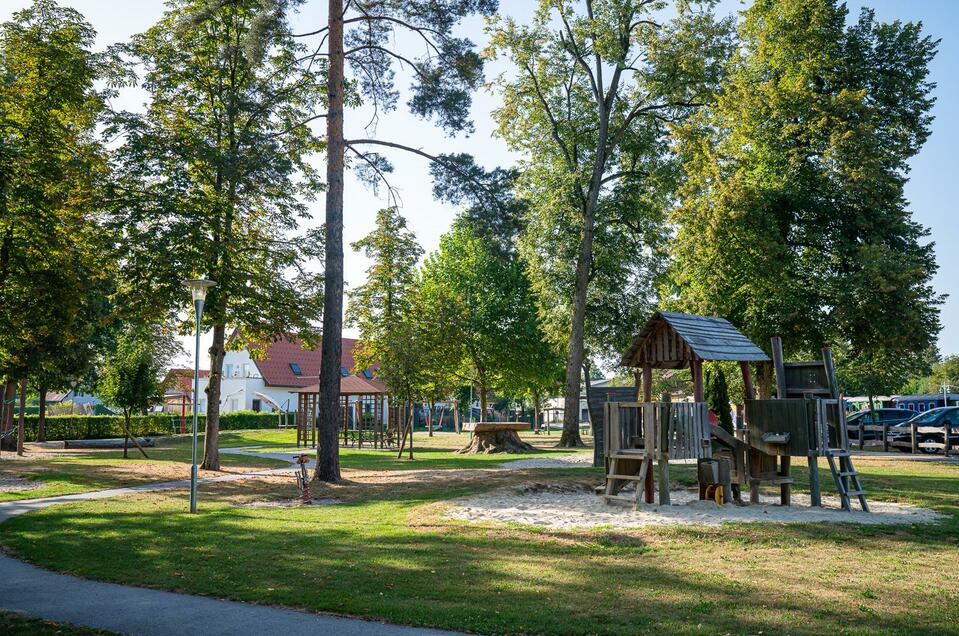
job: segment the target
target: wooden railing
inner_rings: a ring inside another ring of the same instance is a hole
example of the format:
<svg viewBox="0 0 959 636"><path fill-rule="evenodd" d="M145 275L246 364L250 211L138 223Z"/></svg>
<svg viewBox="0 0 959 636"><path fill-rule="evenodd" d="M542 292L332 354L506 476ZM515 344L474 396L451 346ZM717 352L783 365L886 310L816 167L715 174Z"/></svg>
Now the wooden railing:
<svg viewBox="0 0 959 636"><path fill-rule="evenodd" d="M669 459L695 459L711 457L710 424L708 420L708 408L705 403L627 402L611 402L604 405L605 413L604 452L607 457L613 452L626 449L644 448L655 457Z"/></svg>
<svg viewBox="0 0 959 636"><path fill-rule="evenodd" d="M945 455L959 453L959 448L954 447L949 437L956 433L956 428L947 423L942 426L923 426L913 423L908 428L891 426L887 423L879 424L866 424L861 422L847 426L847 433L854 433L858 439L850 439L851 446L857 446L860 450L879 447L882 451L887 452L892 448L905 449L914 454L919 453L921 449L941 450ZM898 440L890 439L890 429L897 429L902 432L909 431L909 440ZM920 441L923 435L942 436L942 442L924 442ZM878 439L865 440L865 434L870 432L879 433Z"/></svg>

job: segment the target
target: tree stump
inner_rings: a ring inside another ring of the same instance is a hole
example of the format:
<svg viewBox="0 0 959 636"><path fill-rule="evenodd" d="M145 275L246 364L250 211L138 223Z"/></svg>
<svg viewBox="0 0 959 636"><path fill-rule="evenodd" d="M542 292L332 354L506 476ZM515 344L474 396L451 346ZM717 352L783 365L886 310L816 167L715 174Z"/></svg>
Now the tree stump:
<svg viewBox="0 0 959 636"><path fill-rule="evenodd" d="M520 439L517 431L528 429L528 424L520 422L482 422L478 423L466 423L463 430L472 431L473 435L469 444L456 453L465 454L522 453L536 452L536 448Z"/></svg>

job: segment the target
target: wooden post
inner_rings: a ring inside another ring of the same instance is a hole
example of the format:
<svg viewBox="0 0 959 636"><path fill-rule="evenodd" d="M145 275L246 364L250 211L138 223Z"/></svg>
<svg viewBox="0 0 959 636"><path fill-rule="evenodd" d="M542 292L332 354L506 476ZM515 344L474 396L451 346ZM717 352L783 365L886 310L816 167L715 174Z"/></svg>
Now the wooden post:
<svg viewBox="0 0 959 636"><path fill-rule="evenodd" d="M782 506L791 506L791 489L792 485L788 483L780 483L781 498L780 502ZM780 468L778 472L781 477L790 477L791 457L786 455L780 457Z"/></svg>
<svg viewBox="0 0 959 636"><path fill-rule="evenodd" d="M778 336L773 336L771 340L776 379L777 395L777 399L785 399L787 395L784 366L784 359L782 343L782 339Z"/></svg>
<svg viewBox="0 0 959 636"><path fill-rule="evenodd" d="M643 365L642 378L642 402L647 403L652 401L651 393L652 389L652 366L648 364Z"/></svg>
<svg viewBox="0 0 959 636"><path fill-rule="evenodd" d="M858 429L859 439L859 450L864 450L864 434L865 432L864 423L867 418L863 417L859 419ZM838 408L842 408L841 403Z"/></svg>
<svg viewBox="0 0 959 636"><path fill-rule="evenodd" d="M911 424L911 454L917 454L919 450L918 447L917 429L918 425L914 420Z"/></svg>
<svg viewBox="0 0 959 636"><path fill-rule="evenodd" d="M670 414L671 405L667 403L660 407L654 407L653 411L655 420L658 425L658 431L654 427L654 434L658 433L658 465L660 476L659 501L660 505L671 505L670 488L668 444L668 425Z"/></svg>
<svg viewBox="0 0 959 636"><path fill-rule="evenodd" d="M751 369L749 362L745 361L741 361L740 363L744 386L744 396L746 401L754 399L753 387Z"/></svg>
<svg viewBox="0 0 959 636"><path fill-rule="evenodd" d="M886 423L882 423L883 447L883 452L888 452L889 450L888 431L889 433L888 427L889 428L887 421Z"/></svg>
<svg viewBox="0 0 959 636"><path fill-rule="evenodd" d="M810 502L813 507L822 507L821 494L821 490L819 474L818 457L814 451L810 451L807 460L809 474L810 490Z"/></svg>
<svg viewBox="0 0 959 636"><path fill-rule="evenodd" d="M705 401L702 370L702 360L696 359L691 362L691 366L694 388L694 401L700 403Z"/></svg>

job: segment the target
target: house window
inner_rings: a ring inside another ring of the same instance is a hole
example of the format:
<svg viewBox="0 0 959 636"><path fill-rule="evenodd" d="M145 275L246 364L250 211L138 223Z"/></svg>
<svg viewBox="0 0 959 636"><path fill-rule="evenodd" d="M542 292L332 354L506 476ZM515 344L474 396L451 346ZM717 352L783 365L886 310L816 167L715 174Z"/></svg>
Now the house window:
<svg viewBox="0 0 959 636"><path fill-rule="evenodd" d="M235 399L231 399L230 402L230 412L233 412L238 410L238 401Z"/></svg>
<svg viewBox="0 0 959 636"><path fill-rule="evenodd" d="M346 366L341 366L340 370L342 377L346 377L350 375L349 371Z"/></svg>
<svg viewBox="0 0 959 636"><path fill-rule="evenodd" d="M934 402L929 402L928 405L928 409L931 410L935 408L937 408L937 404Z"/></svg>
<svg viewBox="0 0 959 636"><path fill-rule="evenodd" d="M925 403L920 402L918 405L919 406L919 410L920 412L924 412L926 410L926 406Z"/></svg>
<svg viewBox="0 0 959 636"><path fill-rule="evenodd" d="M231 364L226 364L225 367L224 373L224 377L232 377L233 369L233 365Z"/></svg>
<svg viewBox="0 0 959 636"><path fill-rule="evenodd" d="M262 407L261 406L261 400L259 399L253 399L252 402L252 410L255 412L260 412Z"/></svg>
<svg viewBox="0 0 959 636"><path fill-rule="evenodd" d="M372 371L368 369L364 369L362 373L365 378L368 379L372 379L373 375Z"/></svg>
<svg viewBox="0 0 959 636"><path fill-rule="evenodd" d="M293 374L297 376L302 376L302 371L298 363L292 362L290 363L289 364L290 368Z"/></svg>

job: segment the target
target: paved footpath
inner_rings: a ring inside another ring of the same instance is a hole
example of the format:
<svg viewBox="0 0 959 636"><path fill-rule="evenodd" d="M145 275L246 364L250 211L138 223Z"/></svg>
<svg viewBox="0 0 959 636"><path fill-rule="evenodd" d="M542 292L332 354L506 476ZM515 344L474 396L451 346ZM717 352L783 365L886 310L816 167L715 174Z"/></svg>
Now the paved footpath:
<svg viewBox="0 0 959 636"><path fill-rule="evenodd" d="M393 625L372 621L318 614L94 581L48 571L0 554L0 581L4 582L0 596L0 610L19 612L47 619L122 633L149 636L223 636L243 634L290 636L323 634L333 636L451 636L454 632ZM54 505L126 495L134 493L189 488L189 479L30 500L0 502L0 523L15 516ZM290 467L273 470L234 474L201 480L200 484L233 481L254 476L290 473Z"/></svg>

